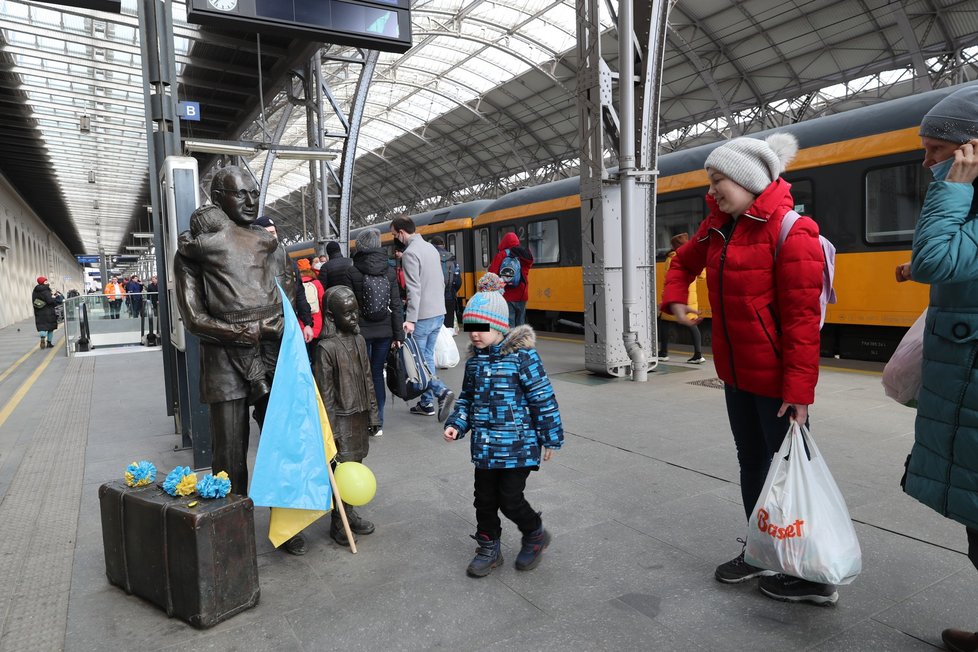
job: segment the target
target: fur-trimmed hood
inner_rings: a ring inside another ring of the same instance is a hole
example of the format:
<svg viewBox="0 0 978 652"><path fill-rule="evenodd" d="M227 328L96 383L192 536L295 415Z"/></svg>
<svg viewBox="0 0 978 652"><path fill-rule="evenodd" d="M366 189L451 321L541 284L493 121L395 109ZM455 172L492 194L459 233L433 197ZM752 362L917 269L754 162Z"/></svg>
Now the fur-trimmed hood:
<svg viewBox="0 0 978 652"><path fill-rule="evenodd" d="M502 355L507 355L522 349L531 349L535 348L536 342L535 332L531 326L527 325L522 325L512 328L501 343L488 348ZM470 342L469 347L469 356L475 355L477 352L474 346Z"/></svg>

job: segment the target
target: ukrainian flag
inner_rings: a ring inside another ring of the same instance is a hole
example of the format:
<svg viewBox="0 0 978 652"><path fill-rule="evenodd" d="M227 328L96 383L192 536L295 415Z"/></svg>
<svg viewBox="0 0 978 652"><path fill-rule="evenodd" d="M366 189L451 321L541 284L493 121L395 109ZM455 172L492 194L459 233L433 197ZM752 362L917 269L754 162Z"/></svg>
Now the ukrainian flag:
<svg viewBox="0 0 978 652"><path fill-rule="evenodd" d="M332 491L329 479L328 463L337 453L326 411L312 373L298 321L284 292L279 286L284 310L284 331L268 405L262 430L249 494L255 505L272 507L268 538L276 548L332 509Z"/></svg>

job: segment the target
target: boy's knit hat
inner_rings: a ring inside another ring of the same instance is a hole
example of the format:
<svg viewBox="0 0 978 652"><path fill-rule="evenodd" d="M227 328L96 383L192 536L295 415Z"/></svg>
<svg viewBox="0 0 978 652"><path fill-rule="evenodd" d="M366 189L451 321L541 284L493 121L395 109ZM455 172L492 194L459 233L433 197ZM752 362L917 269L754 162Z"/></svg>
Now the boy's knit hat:
<svg viewBox="0 0 978 652"><path fill-rule="evenodd" d="M487 273L479 279L477 286L478 291L468 302L463 313L463 324L487 324L493 329L504 334L509 332L509 313L507 304L502 293L506 283L494 273Z"/></svg>
<svg viewBox="0 0 978 652"><path fill-rule="evenodd" d="M966 143L973 139L978 138L978 86L971 86L957 90L938 102L922 119L918 136L928 137L960 144Z"/></svg>
<svg viewBox="0 0 978 652"><path fill-rule="evenodd" d="M795 137L788 133L778 132L763 140L748 137L736 138L713 150L707 158L704 167L714 169L755 195L759 195L781 174L798 151L798 143Z"/></svg>

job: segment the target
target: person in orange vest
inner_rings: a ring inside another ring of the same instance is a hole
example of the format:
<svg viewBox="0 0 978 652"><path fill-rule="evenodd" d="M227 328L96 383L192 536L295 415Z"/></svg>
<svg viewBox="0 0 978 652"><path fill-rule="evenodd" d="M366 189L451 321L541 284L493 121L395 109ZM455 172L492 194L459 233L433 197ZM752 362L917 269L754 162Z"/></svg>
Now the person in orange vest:
<svg viewBox="0 0 978 652"><path fill-rule="evenodd" d="M105 295L108 301L110 310L110 319L119 319L122 305L126 292L118 278L114 276L105 287Z"/></svg>

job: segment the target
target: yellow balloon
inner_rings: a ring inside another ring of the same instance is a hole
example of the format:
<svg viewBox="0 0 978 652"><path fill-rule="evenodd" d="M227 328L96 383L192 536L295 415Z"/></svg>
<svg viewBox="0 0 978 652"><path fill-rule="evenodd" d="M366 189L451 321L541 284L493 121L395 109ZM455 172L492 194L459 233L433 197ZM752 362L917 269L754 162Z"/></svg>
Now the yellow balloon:
<svg viewBox="0 0 978 652"><path fill-rule="evenodd" d="M337 465L334 475L341 498L343 502L353 506L361 506L367 504L374 496L376 492L376 478L369 468L359 462L345 462Z"/></svg>

